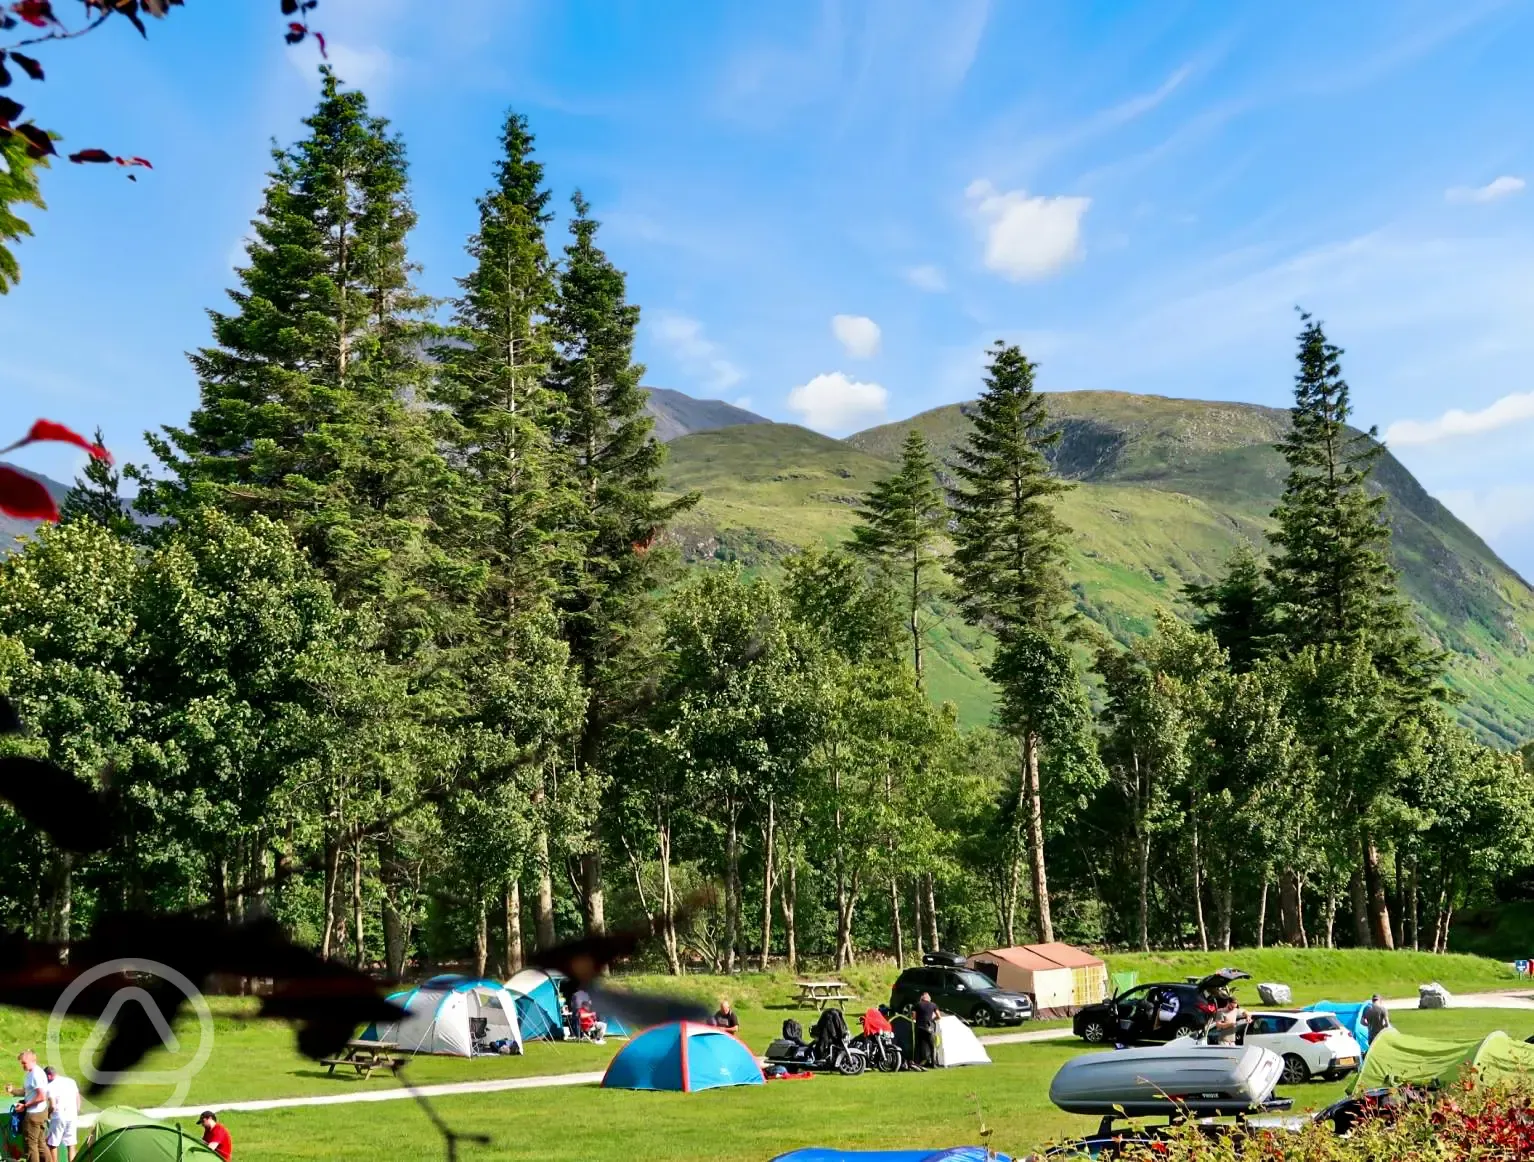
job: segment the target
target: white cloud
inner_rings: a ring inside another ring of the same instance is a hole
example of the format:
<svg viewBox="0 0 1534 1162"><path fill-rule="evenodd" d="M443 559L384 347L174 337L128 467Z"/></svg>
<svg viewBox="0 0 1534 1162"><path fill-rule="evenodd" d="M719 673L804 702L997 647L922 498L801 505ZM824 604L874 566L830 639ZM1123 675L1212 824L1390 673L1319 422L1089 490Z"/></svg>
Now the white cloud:
<svg viewBox="0 0 1534 1162"><path fill-rule="evenodd" d="M903 273L906 281L916 288L932 293L941 293L947 290L946 277L941 269L934 265L924 264L907 268Z"/></svg>
<svg viewBox="0 0 1534 1162"><path fill-rule="evenodd" d="M395 60L389 51L375 45L358 47L348 42L329 41L325 58L321 58L317 45L307 42L288 52L289 62L318 87L319 81L318 65L328 63L346 88L364 91L370 99L376 99L395 71Z"/></svg>
<svg viewBox="0 0 1534 1162"><path fill-rule="evenodd" d="M868 317L839 314L834 316L831 321L832 332L849 357L861 359L872 358L880 352L881 330L877 323Z"/></svg>
<svg viewBox="0 0 1534 1162"><path fill-rule="evenodd" d="M726 357L721 346L705 337L702 323L689 316L671 312L659 312L653 316L650 327L655 339L669 350L685 371L711 390L724 391L738 383L744 378L744 373Z"/></svg>
<svg viewBox="0 0 1534 1162"><path fill-rule="evenodd" d="M1515 176L1506 175L1500 176L1483 186L1477 187L1453 187L1445 192L1445 197L1448 202L1456 204L1483 204L1493 202L1522 192L1526 186L1525 180Z"/></svg>
<svg viewBox="0 0 1534 1162"><path fill-rule="evenodd" d="M1081 220L1091 203L1091 198L1068 196L1053 197L1031 196L1021 190L1000 192L989 180L976 180L965 190L985 241L984 260L986 267L1013 281L1046 278L1081 255Z"/></svg>
<svg viewBox="0 0 1534 1162"><path fill-rule="evenodd" d="M1477 435L1534 419L1534 391L1505 395L1484 408L1471 412L1453 408L1432 420L1402 420L1392 423L1385 431L1385 440L1395 446L1425 445L1462 436Z"/></svg>
<svg viewBox="0 0 1534 1162"><path fill-rule="evenodd" d="M732 401L733 406L748 411L752 409L753 401L751 396L742 396Z"/></svg>
<svg viewBox="0 0 1534 1162"><path fill-rule="evenodd" d="M817 375L806 383L792 389L787 400L789 409L801 416L808 427L833 435L839 435L883 420L888 399L888 391L879 384L850 380L842 371Z"/></svg>
<svg viewBox="0 0 1534 1162"><path fill-rule="evenodd" d="M1488 540L1494 540L1506 533L1534 522L1534 484L1497 485L1482 492L1470 490L1446 490L1439 493L1439 499L1473 530Z"/></svg>

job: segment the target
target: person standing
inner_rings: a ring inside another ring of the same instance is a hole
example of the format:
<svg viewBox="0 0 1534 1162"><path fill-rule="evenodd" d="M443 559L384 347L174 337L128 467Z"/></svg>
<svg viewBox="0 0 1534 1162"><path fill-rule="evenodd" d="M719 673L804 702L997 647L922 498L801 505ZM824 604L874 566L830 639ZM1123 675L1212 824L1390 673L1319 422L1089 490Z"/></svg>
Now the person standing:
<svg viewBox="0 0 1534 1162"><path fill-rule="evenodd" d="M48 1126L47 1141L52 1162L59 1162L61 1148L65 1151L64 1158L72 1157L77 1141L77 1125L80 1103L80 1093L75 1081L49 1066L44 1071L47 1082L47 1093L50 1115Z"/></svg>
<svg viewBox="0 0 1534 1162"><path fill-rule="evenodd" d="M916 1063L921 1068L936 1067L936 1051L935 1040L939 1015L939 1009L932 1001L929 993L923 992L915 1007L915 1028L914 1043Z"/></svg>
<svg viewBox="0 0 1534 1162"><path fill-rule="evenodd" d="M232 1138L226 1127L219 1123L214 1112L205 1110L198 1119L203 1128L203 1142L226 1162L230 1162L232 1154Z"/></svg>
<svg viewBox="0 0 1534 1162"><path fill-rule="evenodd" d="M1368 1033L1371 1043L1385 1029L1390 1027L1390 1021L1387 1008L1378 993L1374 993L1361 1014L1361 1019Z"/></svg>
<svg viewBox="0 0 1534 1162"><path fill-rule="evenodd" d="M24 1072L24 1083L20 1102L16 1108L22 1117L22 1131L26 1162L52 1162L47 1143L47 1077L39 1065L35 1052L29 1049L21 1052L17 1058ZM6 1093L14 1095L17 1088L7 1084Z"/></svg>

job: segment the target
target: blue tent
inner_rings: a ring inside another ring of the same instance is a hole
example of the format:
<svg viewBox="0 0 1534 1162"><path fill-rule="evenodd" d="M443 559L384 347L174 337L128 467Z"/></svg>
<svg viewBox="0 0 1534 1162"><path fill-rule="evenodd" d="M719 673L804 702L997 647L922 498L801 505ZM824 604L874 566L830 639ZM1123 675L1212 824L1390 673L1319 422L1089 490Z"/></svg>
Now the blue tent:
<svg viewBox="0 0 1534 1162"><path fill-rule="evenodd" d="M483 1043L510 1042L516 1052L521 1053L523 1041L513 996L499 981L471 979L454 975L434 977L416 988L391 995L388 999L406 1011L399 1021L369 1025L363 1038L392 1042L408 1052L471 1056L484 1051ZM475 1020L484 1021L481 1037L475 1038Z"/></svg>
<svg viewBox="0 0 1534 1162"><path fill-rule="evenodd" d="M674 1022L650 1028L629 1042L609 1064L601 1084L605 1088L691 1092L726 1086L764 1084L764 1076L755 1056L742 1042L721 1028L688 1022Z"/></svg>
<svg viewBox="0 0 1534 1162"><path fill-rule="evenodd" d="M1012 1162L1008 1156L998 1154L988 1155L983 1147L964 1146L933 1151L925 1150L891 1151L851 1151L822 1148L806 1148L778 1156L771 1162L985 1162L988 1158L998 1162Z"/></svg>
<svg viewBox="0 0 1534 1162"><path fill-rule="evenodd" d="M562 1037L566 1028L564 1009L559 986L564 977L537 969L526 969L516 974L506 985L515 997L518 1019L525 1039L557 1040Z"/></svg>
<svg viewBox="0 0 1534 1162"><path fill-rule="evenodd" d="M1344 1028L1352 1034L1364 1053L1368 1051L1370 1039L1368 1029L1362 1019L1362 1014L1368 1002L1350 1003L1338 1003L1322 1001L1307 1006L1305 1011L1323 1012L1335 1015Z"/></svg>

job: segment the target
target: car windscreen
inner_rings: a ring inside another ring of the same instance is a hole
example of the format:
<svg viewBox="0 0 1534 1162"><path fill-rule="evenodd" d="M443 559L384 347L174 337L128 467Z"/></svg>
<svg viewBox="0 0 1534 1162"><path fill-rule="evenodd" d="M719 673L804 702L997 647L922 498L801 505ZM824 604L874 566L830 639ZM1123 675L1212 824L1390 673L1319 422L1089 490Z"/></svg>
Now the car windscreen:
<svg viewBox="0 0 1534 1162"><path fill-rule="evenodd" d="M955 972L953 979L959 984L970 990L991 990L997 987L996 983L980 973L969 970Z"/></svg>
<svg viewBox="0 0 1534 1162"><path fill-rule="evenodd" d="M1309 1018L1307 1023L1310 1030L1316 1032L1324 1032L1343 1029L1341 1025L1335 1016L1329 1014Z"/></svg>

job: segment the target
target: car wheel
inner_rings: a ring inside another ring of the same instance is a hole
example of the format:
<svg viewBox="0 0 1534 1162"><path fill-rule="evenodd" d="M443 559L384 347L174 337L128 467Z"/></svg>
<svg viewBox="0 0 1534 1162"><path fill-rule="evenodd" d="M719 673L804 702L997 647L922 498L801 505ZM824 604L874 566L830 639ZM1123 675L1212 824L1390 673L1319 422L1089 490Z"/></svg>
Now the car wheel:
<svg viewBox="0 0 1534 1162"><path fill-rule="evenodd" d="M1102 1019L1092 1018L1083 1024L1080 1034L1082 1040L1090 1044L1100 1044L1105 1042L1108 1038L1106 1023Z"/></svg>
<svg viewBox="0 0 1534 1162"><path fill-rule="evenodd" d="M1171 1035L1171 1039L1176 1039L1184 1037L1196 1037L1200 1031L1197 1026L1187 1023L1183 1023L1174 1027Z"/></svg>
<svg viewBox="0 0 1534 1162"><path fill-rule="evenodd" d="M1282 1079L1284 1083L1292 1085L1305 1084L1311 1079L1311 1072L1306 1062L1299 1055L1290 1053L1283 1056L1283 1070Z"/></svg>

